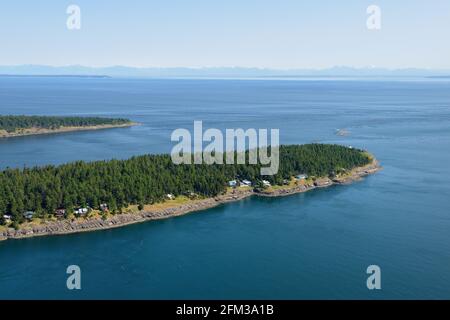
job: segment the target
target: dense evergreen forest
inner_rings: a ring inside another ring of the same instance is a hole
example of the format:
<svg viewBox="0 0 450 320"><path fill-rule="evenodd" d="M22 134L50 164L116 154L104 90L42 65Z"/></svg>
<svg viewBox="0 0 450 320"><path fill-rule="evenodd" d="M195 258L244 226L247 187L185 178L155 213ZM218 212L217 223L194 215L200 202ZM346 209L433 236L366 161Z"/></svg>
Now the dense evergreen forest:
<svg viewBox="0 0 450 320"><path fill-rule="evenodd" d="M125 160L114 160L90 162L80 161L63 165L16 169L7 169L0 172L0 215L11 214L14 222L23 222L23 212L30 210L38 215L53 214L57 208L64 208L69 212L80 205L98 209L101 203L107 203L111 212L117 212L131 204L143 205L161 201L168 194L180 195L190 193L208 197L218 195L226 190L227 182L234 179L248 179L255 183L264 178L274 184L282 184L284 180L302 172L312 176L328 176L340 171L364 165L370 162L369 156L361 150L336 145L318 144L280 146L279 172L275 175L261 177L260 172L261 164L233 165L228 164L174 165L169 155L148 155L138 156Z"/></svg>
<svg viewBox="0 0 450 320"><path fill-rule="evenodd" d="M103 125L117 125L129 123L131 121L127 119L115 118L89 117L68 117L46 116L35 116L13 115L0 115L0 130L4 130L8 132L14 132L18 129L34 128L57 129L63 126L77 127Z"/></svg>

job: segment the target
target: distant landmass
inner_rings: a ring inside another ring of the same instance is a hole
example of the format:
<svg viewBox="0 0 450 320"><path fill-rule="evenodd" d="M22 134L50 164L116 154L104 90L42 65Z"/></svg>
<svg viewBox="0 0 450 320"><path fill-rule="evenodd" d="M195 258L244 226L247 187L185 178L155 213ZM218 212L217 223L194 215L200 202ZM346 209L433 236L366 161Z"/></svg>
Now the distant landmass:
<svg viewBox="0 0 450 320"><path fill-rule="evenodd" d="M104 75L81 75L61 74L57 74L53 75L49 74L0 74L0 77L47 77L51 78L64 77L66 78L70 77L77 78L110 78L110 76Z"/></svg>
<svg viewBox="0 0 450 320"><path fill-rule="evenodd" d="M321 69L299 69L281 70L265 68L221 67L189 68L188 67L160 68L152 67L146 68L142 68L122 66L100 67L89 67L76 65L59 67L40 65L20 65L16 66L0 66L0 77L25 76L40 76L47 77L51 76L78 77L143 77L164 78L183 77L206 78L262 78L266 77L277 78L323 77L426 77L447 78L450 73L450 70L423 69L415 68L396 69L378 68L373 67L357 68L343 66Z"/></svg>
<svg viewBox="0 0 450 320"><path fill-rule="evenodd" d="M450 79L450 75L443 75L439 76L429 76L429 78L444 79Z"/></svg>
<svg viewBox="0 0 450 320"><path fill-rule="evenodd" d="M14 115L0 115L0 138L6 138L30 135L35 135L56 133L76 131L87 130L96 130L132 126L137 124L128 119L120 118L84 117L72 117L50 116L36 116Z"/></svg>

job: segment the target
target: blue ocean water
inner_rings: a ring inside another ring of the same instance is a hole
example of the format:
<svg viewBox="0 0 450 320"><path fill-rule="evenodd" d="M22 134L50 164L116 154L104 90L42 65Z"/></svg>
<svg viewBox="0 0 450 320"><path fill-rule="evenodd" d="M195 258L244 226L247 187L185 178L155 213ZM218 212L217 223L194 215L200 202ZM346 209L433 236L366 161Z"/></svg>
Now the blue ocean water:
<svg viewBox="0 0 450 320"><path fill-rule="evenodd" d="M281 143L338 143L367 149L376 155L384 167L382 171L358 183L275 199L253 198L177 218L91 233L0 242L0 298L86 298L189 299L201 298L322 299L450 298L450 81L429 79L379 80L199 80L36 78L0 78L0 114L83 115L126 117L143 124L137 127L0 140L0 168L64 163L69 161L126 158L137 154L169 152L171 148L170 133L177 128L192 128L194 120L202 120L204 127L225 128L279 128ZM82 291L69 291L66 287L66 268L74 263L82 269ZM366 267L373 264L379 265L382 273L382 290L372 292L366 288ZM336 136L336 128L349 130L350 136Z"/></svg>

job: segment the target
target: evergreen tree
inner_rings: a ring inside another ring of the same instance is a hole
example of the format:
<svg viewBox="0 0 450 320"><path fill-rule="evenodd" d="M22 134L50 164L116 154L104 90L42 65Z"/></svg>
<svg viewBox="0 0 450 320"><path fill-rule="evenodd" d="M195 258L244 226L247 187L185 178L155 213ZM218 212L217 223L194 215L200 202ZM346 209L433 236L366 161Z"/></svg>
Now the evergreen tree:
<svg viewBox="0 0 450 320"><path fill-rule="evenodd" d="M98 210L101 203L107 203L111 213L118 213L130 204L142 206L165 200L165 195L170 193L176 196L193 194L206 197L212 197L225 192L228 180L243 179L251 180L256 186L261 186L260 182L264 179L275 185L283 185L283 180L302 173L318 177L333 175L369 163L370 159L362 150L348 148L343 146L319 144L280 146L279 172L273 176L260 176L261 164L190 165L186 164L174 165L169 155L148 155L133 157L127 160L118 160L87 162L79 161L58 166L49 166L19 169L7 169L0 172L0 215L10 214L17 223L24 222L23 213L29 210L42 215L48 214L53 215L56 209L65 207L67 214L73 213L73 208L88 206Z"/></svg>

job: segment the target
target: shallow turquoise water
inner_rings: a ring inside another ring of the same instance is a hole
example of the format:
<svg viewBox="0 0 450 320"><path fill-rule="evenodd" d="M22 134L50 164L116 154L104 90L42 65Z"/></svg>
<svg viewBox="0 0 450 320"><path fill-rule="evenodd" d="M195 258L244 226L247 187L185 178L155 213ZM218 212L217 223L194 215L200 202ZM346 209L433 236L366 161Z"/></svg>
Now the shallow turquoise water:
<svg viewBox="0 0 450 320"><path fill-rule="evenodd" d="M0 242L0 298L327 298L450 298L450 183L450 81L268 81L87 79L0 79L0 113L5 114L68 114L121 116L142 122L142 127L0 140L0 167L68 162L79 159L95 160L171 150L170 131L180 127L191 128L194 120L203 120L204 126L223 128L280 128L281 143L329 142L347 144L368 149L381 161L384 170L356 184L329 188L283 198L269 199L253 198L182 217L93 233ZM380 265L382 272L382 291L369 291L366 287L366 267L372 264ZM82 291L66 290L66 266L78 264L82 271ZM351 133L350 137L335 136L336 128L347 128Z"/></svg>

